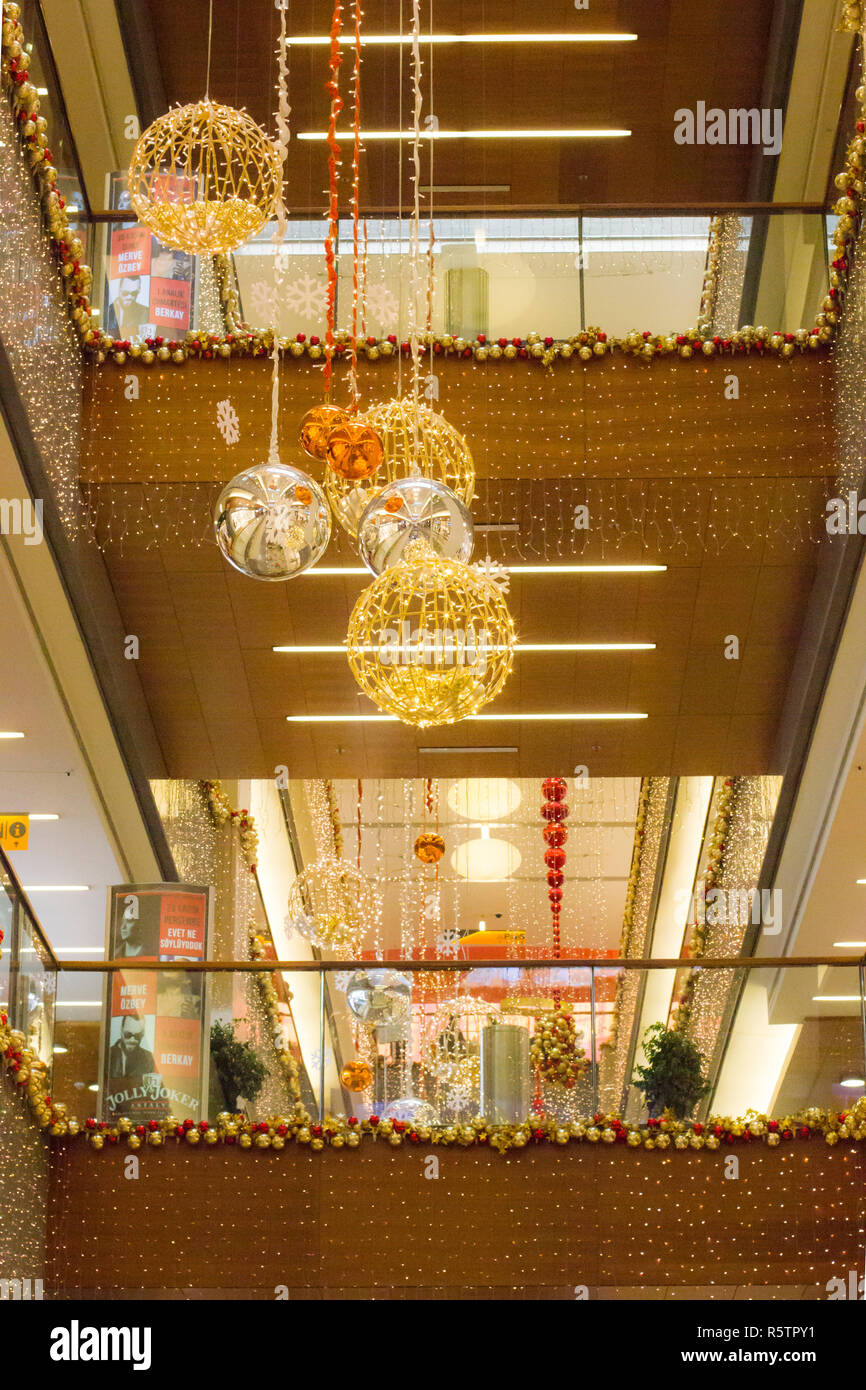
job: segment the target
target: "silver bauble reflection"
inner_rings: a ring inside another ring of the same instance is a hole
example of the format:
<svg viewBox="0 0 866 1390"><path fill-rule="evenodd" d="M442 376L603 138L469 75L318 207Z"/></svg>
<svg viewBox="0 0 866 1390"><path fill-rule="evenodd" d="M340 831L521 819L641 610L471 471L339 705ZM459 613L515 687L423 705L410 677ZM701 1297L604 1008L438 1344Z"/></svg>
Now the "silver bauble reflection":
<svg viewBox="0 0 866 1390"><path fill-rule="evenodd" d="M373 574L378 575L403 559L406 548L416 539L423 539L436 554L467 563L471 557L474 543L472 517L468 509L452 490L444 484L419 474L395 480L381 489L366 506L358 525L358 540L361 557Z"/></svg>
<svg viewBox="0 0 866 1390"><path fill-rule="evenodd" d="M327 547L331 531L331 514L320 485L301 470L277 460L251 467L233 478L221 492L214 511L214 524L218 543L223 554L232 566L253 579L285 581L307 570L319 560Z"/></svg>
<svg viewBox="0 0 866 1390"><path fill-rule="evenodd" d="M346 996L348 1007L355 1017L370 1026L381 1026L395 1021L405 1013L411 996L411 983L406 977L393 970L379 969L356 971L347 983Z"/></svg>
<svg viewBox="0 0 866 1390"><path fill-rule="evenodd" d="M432 1106L426 1101L416 1097L407 1096L390 1102L384 1109L382 1113L383 1118L411 1124L415 1126L422 1125L433 1125L436 1121L436 1113Z"/></svg>

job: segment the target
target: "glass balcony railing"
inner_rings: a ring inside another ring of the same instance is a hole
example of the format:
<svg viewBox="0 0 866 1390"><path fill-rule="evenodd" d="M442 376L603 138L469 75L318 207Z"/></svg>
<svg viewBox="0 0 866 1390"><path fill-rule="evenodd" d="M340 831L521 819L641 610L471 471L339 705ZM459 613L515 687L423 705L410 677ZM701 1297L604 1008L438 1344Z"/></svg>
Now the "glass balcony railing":
<svg viewBox="0 0 866 1390"><path fill-rule="evenodd" d="M20 1046L32 1054L32 1068L42 1074L49 1087L52 1080L57 970L56 959L5 855L0 850L0 928L3 934L0 950L0 1013L6 1014L10 1028L20 1036Z"/></svg>
<svg viewBox="0 0 866 1390"><path fill-rule="evenodd" d="M563 341L594 325L614 338L636 330L670 336L694 327L722 337L749 323L787 332L812 325L828 286L828 217L813 208L753 214L699 215L663 212L609 216L548 215L536 217L469 215L436 217L433 243L426 239L414 267L409 256L409 222L393 218L367 222L359 285L359 330L363 336L406 338L413 310L419 331L474 340L483 333L491 343L536 332ZM218 295L210 262L167 250L125 214L122 180L118 175L116 220L92 225L89 252L94 271L93 301L102 326L114 337L183 339L186 330L221 331ZM243 319L256 329L277 328L286 337L324 333L326 284L322 221L291 220L284 245L280 291L275 292L273 225L239 249L233 257ZM337 243L337 326L346 333L351 327L354 278L351 223L341 220Z"/></svg>
<svg viewBox="0 0 866 1390"><path fill-rule="evenodd" d="M126 963L60 965L60 971L89 969L106 980L106 1008L88 1023L58 1019L53 1097L81 1119L196 1122L233 1112L253 1122L292 1114L297 1102L319 1123L329 1116L360 1124L375 1116L417 1126L518 1125L536 1115L574 1126L614 1114L638 1129L669 1107L682 1122L703 1124L710 1117L776 1116L780 1121L821 1111L836 1117L866 1094L866 1000L861 962L782 960L776 963L641 961L530 961L508 958L477 961L321 961L251 966ZM673 1090L644 1049L658 1023L675 1031L677 1055L699 1053L701 1083L689 1090L688 1061ZM32 1020L40 1005L49 1013L54 990L41 963L18 991L18 1025L37 1045ZM160 1002L125 1028L112 1003L129 988ZM209 977L204 1020L194 1002L199 968ZM40 1024L39 1043L51 1037L50 1022Z"/></svg>

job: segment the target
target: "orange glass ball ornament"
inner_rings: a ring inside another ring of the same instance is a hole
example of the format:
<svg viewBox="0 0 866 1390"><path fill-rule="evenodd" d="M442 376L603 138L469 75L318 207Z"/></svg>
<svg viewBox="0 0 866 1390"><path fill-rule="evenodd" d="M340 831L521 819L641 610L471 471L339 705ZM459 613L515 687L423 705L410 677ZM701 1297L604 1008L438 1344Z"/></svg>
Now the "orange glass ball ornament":
<svg viewBox="0 0 866 1390"><path fill-rule="evenodd" d="M354 1060L347 1063L341 1070L340 1079L343 1086L351 1092L362 1092L372 1084L373 1078L372 1070L367 1063L359 1060Z"/></svg>
<svg viewBox="0 0 866 1390"><path fill-rule="evenodd" d="M311 409L306 413L301 422L299 436L301 445L308 456L321 461L326 458L329 437L333 430L346 422L347 417L344 411L337 406L323 405Z"/></svg>
<svg viewBox="0 0 866 1390"><path fill-rule="evenodd" d="M383 444L378 434L367 424L348 421L336 426L330 433L327 444L327 461L330 468L335 474L347 481L360 481L372 477L380 467L384 458Z"/></svg>
<svg viewBox="0 0 866 1390"><path fill-rule="evenodd" d="M429 832L420 834L417 838L414 845L414 854L424 863L437 863L443 856L445 849L445 842L438 833Z"/></svg>

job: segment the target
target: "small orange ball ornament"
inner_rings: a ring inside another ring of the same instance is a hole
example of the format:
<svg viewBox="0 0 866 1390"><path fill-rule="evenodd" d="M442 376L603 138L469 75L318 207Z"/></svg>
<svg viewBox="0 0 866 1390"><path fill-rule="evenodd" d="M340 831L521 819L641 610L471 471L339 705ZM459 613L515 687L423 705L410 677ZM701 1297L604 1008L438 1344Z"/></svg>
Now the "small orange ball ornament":
<svg viewBox="0 0 866 1390"><path fill-rule="evenodd" d="M319 460L326 459L329 436L336 427L345 423L347 418L345 412L337 406L323 405L310 409L302 419L299 434L301 446L309 457Z"/></svg>
<svg viewBox="0 0 866 1390"><path fill-rule="evenodd" d="M414 845L414 854L424 863L437 863L443 856L445 849L444 839L437 833L427 832L418 836Z"/></svg>
<svg viewBox="0 0 866 1390"><path fill-rule="evenodd" d="M373 1074L369 1065L364 1061L354 1060L347 1063L341 1070L340 1079L343 1086L351 1092L362 1092L372 1084Z"/></svg>
<svg viewBox="0 0 866 1390"><path fill-rule="evenodd" d="M404 499L400 496L392 496L385 501L384 506L385 511L394 514L403 509L404 505Z"/></svg>
<svg viewBox="0 0 866 1390"><path fill-rule="evenodd" d="M327 442L327 462L333 472L346 481L359 481L372 477L383 463L384 449L379 435L369 426L359 422L347 422L336 426L331 432Z"/></svg>

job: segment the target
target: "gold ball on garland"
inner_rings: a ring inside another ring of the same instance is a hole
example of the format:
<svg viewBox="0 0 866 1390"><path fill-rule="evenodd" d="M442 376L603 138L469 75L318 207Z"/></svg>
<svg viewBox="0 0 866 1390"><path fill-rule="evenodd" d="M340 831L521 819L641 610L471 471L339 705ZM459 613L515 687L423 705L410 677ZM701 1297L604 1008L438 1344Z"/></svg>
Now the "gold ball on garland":
<svg viewBox="0 0 866 1390"><path fill-rule="evenodd" d="M414 853L421 862L429 864L439 863L445 851L445 843L440 834L431 832L426 832L419 835L414 844Z"/></svg>
<svg viewBox="0 0 866 1390"><path fill-rule="evenodd" d="M323 405L311 409L304 416L301 422L299 435L301 446L309 457L322 461L326 458L329 436L336 427L345 423L347 418L345 412L337 406Z"/></svg>
<svg viewBox="0 0 866 1390"><path fill-rule="evenodd" d="M282 185L282 166L278 149L247 113L206 100L172 109L152 123L142 134L133 151L128 177L131 204L140 219L164 245L198 255L228 254L258 232L273 214Z"/></svg>
<svg viewBox="0 0 866 1390"><path fill-rule="evenodd" d="M327 439L326 454L329 469L341 479L353 483L371 478L381 467L384 456L382 441L374 429L360 421L347 421L332 429Z"/></svg>
<svg viewBox="0 0 866 1390"><path fill-rule="evenodd" d="M362 1092L372 1084L373 1078L372 1070L366 1062L359 1060L354 1060L347 1063L342 1069L340 1075L340 1080L343 1086L351 1092Z"/></svg>

